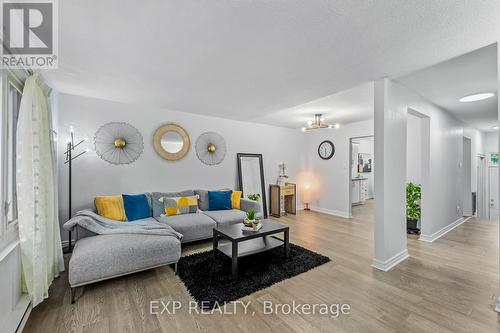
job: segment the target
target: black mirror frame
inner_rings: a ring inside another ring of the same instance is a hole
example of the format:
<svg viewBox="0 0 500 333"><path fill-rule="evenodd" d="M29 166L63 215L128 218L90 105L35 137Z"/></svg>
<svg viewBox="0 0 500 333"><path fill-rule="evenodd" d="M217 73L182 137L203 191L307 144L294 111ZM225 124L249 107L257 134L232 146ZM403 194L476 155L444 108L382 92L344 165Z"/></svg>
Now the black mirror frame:
<svg viewBox="0 0 500 333"><path fill-rule="evenodd" d="M244 153L237 153L238 178L239 180L239 190L243 191L242 183L241 164L241 157L255 157L259 158L260 171L261 177L261 185L262 199L262 203L264 218L268 218L267 206L266 197L266 193L264 176L263 161L262 154Z"/></svg>

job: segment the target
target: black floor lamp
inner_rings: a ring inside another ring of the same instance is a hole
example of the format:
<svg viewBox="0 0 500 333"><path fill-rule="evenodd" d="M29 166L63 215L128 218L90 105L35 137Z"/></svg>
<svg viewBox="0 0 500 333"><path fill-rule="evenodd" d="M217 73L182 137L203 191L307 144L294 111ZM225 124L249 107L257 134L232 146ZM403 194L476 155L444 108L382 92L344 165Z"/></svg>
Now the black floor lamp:
<svg viewBox="0 0 500 333"><path fill-rule="evenodd" d="M74 126L69 126L70 136L67 141L65 155L65 160L64 164L67 164L69 169L68 170L68 220L72 218L72 161L86 153L89 149L86 149L74 155L74 152L76 148L88 140L88 138L84 138L76 144L74 142ZM70 253L72 250L72 232L68 230L68 249L66 253Z"/></svg>

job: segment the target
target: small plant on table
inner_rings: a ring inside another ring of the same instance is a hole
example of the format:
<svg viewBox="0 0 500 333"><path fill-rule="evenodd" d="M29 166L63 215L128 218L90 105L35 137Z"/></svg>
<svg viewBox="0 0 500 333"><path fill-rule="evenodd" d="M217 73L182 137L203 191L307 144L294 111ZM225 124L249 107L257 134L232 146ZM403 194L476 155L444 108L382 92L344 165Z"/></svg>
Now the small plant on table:
<svg viewBox="0 0 500 333"><path fill-rule="evenodd" d="M254 227L258 225L259 224L259 220L256 217L256 213L253 209L249 209L246 214L246 216L243 222L245 226L250 227Z"/></svg>

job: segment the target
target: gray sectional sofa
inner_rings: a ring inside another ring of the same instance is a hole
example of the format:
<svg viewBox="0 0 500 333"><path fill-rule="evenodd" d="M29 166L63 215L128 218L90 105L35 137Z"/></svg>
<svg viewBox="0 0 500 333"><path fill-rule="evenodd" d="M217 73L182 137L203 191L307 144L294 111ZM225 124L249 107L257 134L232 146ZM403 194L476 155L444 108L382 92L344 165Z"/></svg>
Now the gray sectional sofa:
<svg viewBox="0 0 500 333"><path fill-rule="evenodd" d="M174 264L176 269L181 253L181 243L185 243L212 238L214 227L222 225L241 223L248 210L252 209L262 216L260 205L256 202L242 198L240 210L235 209L229 210L209 211L208 190L187 190L180 192L154 192L149 195L152 217L138 221L157 221L164 223L183 235L181 241L174 237L154 235L128 234L97 235L79 227L76 229L77 239L69 264L69 281L71 288L71 301L74 302L74 288L96 282L160 266ZM198 207L202 212L190 214L185 214L167 217L162 217L164 209L163 203L158 200L162 197L174 197L198 195Z"/></svg>

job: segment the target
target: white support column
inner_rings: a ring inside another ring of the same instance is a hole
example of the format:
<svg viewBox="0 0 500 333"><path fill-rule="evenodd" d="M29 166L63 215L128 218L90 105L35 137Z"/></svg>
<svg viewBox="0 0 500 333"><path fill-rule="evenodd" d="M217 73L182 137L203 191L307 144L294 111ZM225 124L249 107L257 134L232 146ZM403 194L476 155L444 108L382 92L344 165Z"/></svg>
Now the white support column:
<svg viewBox="0 0 500 333"><path fill-rule="evenodd" d="M498 41L497 44L497 79L499 84L498 87L500 87L500 41ZM500 313L500 295L497 299L495 310ZM498 114L498 120L500 120L500 99L498 99L498 110L497 108ZM500 135L498 135L498 147L500 147ZM499 183L498 185L500 189L500 176L499 178ZM498 90L500 90L500 88L497 88L497 97L498 95ZM500 232L499 234L499 241L500 239ZM499 282L499 288L500 286L500 280Z"/></svg>
<svg viewBox="0 0 500 333"><path fill-rule="evenodd" d="M372 266L383 271L387 271L408 257L406 234L406 129L407 107L404 103L399 103L396 92L390 80L382 79L375 82L374 126L375 140L375 156L377 156L377 168L375 168L375 192L376 190L374 233L374 257Z"/></svg>

